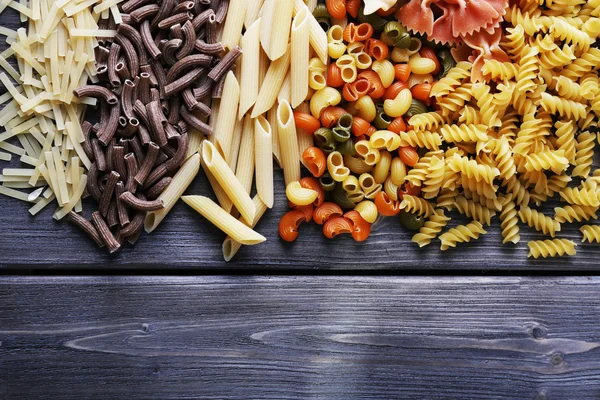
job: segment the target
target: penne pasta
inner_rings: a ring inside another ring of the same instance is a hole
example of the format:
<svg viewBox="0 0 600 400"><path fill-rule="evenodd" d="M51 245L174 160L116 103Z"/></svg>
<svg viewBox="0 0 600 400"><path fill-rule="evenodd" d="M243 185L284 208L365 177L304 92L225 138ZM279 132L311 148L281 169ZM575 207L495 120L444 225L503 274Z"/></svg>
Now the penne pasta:
<svg viewBox="0 0 600 400"><path fill-rule="evenodd" d="M278 135L277 111L278 105L274 105L272 108L267 111L267 119L271 127L273 143L272 147L273 149L273 157L281 169L282 168L280 145Z"/></svg>
<svg viewBox="0 0 600 400"><path fill-rule="evenodd" d="M273 172L271 127L267 120L262 115L255 119L254 127L255 157L255 166L256 184L257 192L261 199L267 206L268 208L272 208L274 203ZM250 223L253 222L246 220Z"/></svg>
<svg viewBox="0 0 600 400"><path fill-rule="evenodd" d="M224 159L228 161L231 155L231 147L236 118L231 115L237 115L238 105L240 94L240 88L233 71L229 71L225 80L222 97L219 108L219 114L214 129L214 142Z"/></svg>
<svg viewBox="0 0 600 400"><path fill-rule="evenodd" d="M239 44L242 34L242 30L248 6L248 0L230 0L229 4L229 8L232 12L228 13L223 29L221 40L220 40L226 50L230 50Z"/></svg>
<svg viewBox="0 0 600 400"><path fill-rule="evenodd" d="M287 101L287 102L291 102L291 85L292 87L291 78L291 73L289 69L285 77L282 85L277 97L278 102Z"/></svg>
<svg viewBox="0 0 600 400"><path fill-rule="evenodd" d="M291 31L291 65L290 69L291 73L291 106L295 108L306 99L308 92L308 75L309 53L309 31L308 18L309 12L306 6L297 13L293 20Z"/></svg>
<svg viewBox="0 0 600 400"><path fill-rule="evenodd" d="M266 0L263 5L263 11L260 37L262 47L270 60L274 61L284 55L288 46L288 42L290 35L290 27L294 6L293 0Z"/></svg>
<svg viewBox="0 0 600 400"><path fill-rule="evenodd" d="M234 170L235 172L238 159L238 156L240 149L242 133L242 129L243 121L235 119L234 130L232 140L230 161L228 163L233 172Z"/></svg>
<svg viewBox="0 0 600 400"><path fill-rule="evenodd" d="M243 217L247 222L251 223L255 214L255 209L251 199L240 182L231 170L214 145L208 141L204 141L202 148L202 158L205 164L214 176L216 180Z"/></svg>
<svg viewBox="0 0 600 400"><path fill-rule="evenodd" d="M286 185L291 182L300 180L300 166L298 144L296 129L292 108L288 102L286 101L279 104L277 111L277 120L279 140L281 151L282 166Z"/></svg>
<svg viewBox="0 0 600 400"><path fill-rule="evenodd" d="M226 262L230 261L235 255L242 245L240 242L236 241L229 235L224 241L222 247L223 255ZM257 194L253 199L254 204L256 208L256 215L253 223L248 226L253 229L258 223L268 208L262 201ZM244 223L243 219L239 218L240 222Z"/></svg>
<svg viewBox="0 0 600 400"><path fill-rule="evenodd" d="M328 47L327 36L326 32L322 29L318 22L312 14L307 15L309 26L309 40L312 47L317 55L325 65L328 63ZM294 14L297 14L305 5L303 0L294 0Z"/></svg>
<svg viewBox="0 0 600 400"><path fill-rule="evenodd" d="M249 29L252 24L259 18L259 13L263 4L263 0L249 0L244 23L245 29Z"/></svg>
<svg viewBox="0 0 600 400"><path fill-rule="evenodd" d="M302 156L305 149L309 148L314 146L314 135L306 132L306 131L297 127L297 137L299 160L304 164ZM305 103L301 103L296 110L300 112L306 113L310 112L309 106Z"/></svg>
<svg viewBox="0 0 600 400"><path fill-rule="evenodd" d="M240 97L238 118L242 119L244 115L255 103L258 95L259 88L260 66L260 31L261 19L259 18L247 29L241 40L241 47L242 51L241 62L240 87Z"/></svg>
<svg viewBox="0 0 600 400"><path fill-rule="evenodd" d="M210 170L206 165L203 159L201 157L201 164L206 176L221 207L228 212L231 212L233 208L233 203L224 190L220 185Z"/></svg>
<svg viewBox="0 0 600 400"><path fill-rule="evenodd" d="M253 230L245 224L232 216L210 199L204 196L183 196L182 200L230 237L235 241L245 245L252 245L264 242L266 238ZM252 220L249 224L252 224Z"/></svg>
<svg viewBox="0 0 600 400"><path fill-rule="evenodd" d="M251 117L247 115L244 118L242 128L242 135L236 170L236 176L248 194L250 194L254 175L254 167L255 163L254 158L254 122Z"/></svg>
<svg viewBox="0 0 600 400"><path fill-rule="evenodd" d="M200 155L196 153L189 157L174 176L168 187L159 195L158 199L163 201L164 208L157 211L148 212L145 218L144 225L145 231L149 233L155 230L170 211L178 200L182 195L198 173L200 165Z"/></svg>
<svg viewBox="0 0 600 400"><path fill-rule="evenodd" d="M260 89L257 99L252 112L252 118L255 118L264 113L268 110L273 107L283 83L285 75L286 75L290 65L291 53L288 45L288 49L283 56L271 63ZM261 25L265 23L263 18Z"/></svg>

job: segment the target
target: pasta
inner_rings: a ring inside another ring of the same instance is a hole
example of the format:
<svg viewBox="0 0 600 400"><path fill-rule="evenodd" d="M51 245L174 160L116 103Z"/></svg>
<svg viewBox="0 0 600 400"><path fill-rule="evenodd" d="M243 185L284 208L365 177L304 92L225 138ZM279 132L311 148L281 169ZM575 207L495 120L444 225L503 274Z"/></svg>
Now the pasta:
<svg viewBox="0 0 600 400"><path fill-rule="evenodd" d="M412 238L412 241L422 247L429 245L434 238L439 234L446 225L450 219L449 217L446 217L443 210L435 210L434 214L429 217L429 220L425 223L423 227L419 229L419 233L415 234Z"/></svg>
<svg viewBox="0 0 600 400"><path fill-rule="evenodd" d="M254 131L256 184L257 192L262 201L268 208L272 208L274 203L273 170L272 153L272 147L271 128L267 120L263 116L259 116L255 121ZM247 222L252 223L247 218Z"/></svg>
<svg viewBox="0 0 600 400"><path fill-rule="evenodd" d="M291 31L291 105L295 108L306 99L308 92L308 73L307 73L309 62L309 41L308 8L304 7L297 13L293 20Z"/></svg>
<svg viewBox="0 0 600 400"><path fill-rule="evenodd" d="M595 242L600 243L600 226L596 225L585 225L580 228L581 233L582 231L583 237L582 242L586 243L586 239L589 243Z"/></svg>
<svg viewBox="0 0 600 400"><path fill-rule="evenodd" d="M530 208L526 206L521 206L518 213L519 217L523 223L527 223L527 225L552 237L554 237L556 232L559 232L561 229L560 223L550 217L546 216L540 212L536 210Z"/></svg>
<svg viewBox="0 0 600 400"><path fill-rule="evenodd" d="M529 252L528 257L532 257L536 258L543 257L543 258L567 255L571 256L576 254L575 244L573 241L566 239L553 239L551 240L541 240L528 242Z"/></svg>
<svg viewBox="0 0 600 400"><path fill-rule="evenodd" d="M482 224L476 220L466 225L460 225L447 231L447 232L439 236L441 243L440 250L445 251L451 247L455 247L459 243L469 242L473 239L478 239L481 234L485 234L488 232L483 229Z"/></svg>
<svg viewBox="0 0 600 400"><path fill-rule="evenodd" d="M260 44L260 33L261 19L259 18L246 28L247 29L242 38L240 47L243 51L241 65L240 87L239 118L243 118L244 114L253 106L257 98L259 89L259 84ZM258 2L249 2L252 4Z"/></svg>
<svg viewBox="0 0 600 400"><path fill-rule="evenodd" d="M288 102L284 101L279 104L277 111L277 121L279 136L279 140L281 151L282 168L283 168L286 185L294 181L300 181L300 168L298 144L296 129L293 116L292 108Z"/></svg>
<svg viewBox="0 0 600 400"><path fill-rule="evenodd" d="M183 196L182 200L191 207L224 232L235 241L244 245L254 245L265 241L266 238L253 230L247 225L236 219L207 197L201 196ZM249 225L253 224L252 220ZM254 210L256 208L253 203Z"/></svg>

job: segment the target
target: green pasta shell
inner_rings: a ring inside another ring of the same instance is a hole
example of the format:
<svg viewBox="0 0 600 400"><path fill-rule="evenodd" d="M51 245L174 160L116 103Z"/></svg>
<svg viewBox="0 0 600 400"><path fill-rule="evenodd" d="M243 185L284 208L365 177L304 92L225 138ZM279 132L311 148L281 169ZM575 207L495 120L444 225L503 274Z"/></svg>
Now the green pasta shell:
<svg viewBox="0 0 600 400"><path fill-rule="evenodd" d="M406 117L409 118L415 115L425 113L427 112L427 107L423 103L418 100L413 99L411 103L411 105L409 109L405 114Z"/></svg>
<svg viewBox="0 0 600 400"><path fill-rule="evenodd" d="M341 185L336 185L336 186L332 193L332 198L335 203L339 205L342 209L347 210L355 208L355 203L349 199L347 193Z"/></svg>
<svg viewBox="0 0 600 400"><path fill-rule="evenodd" d="M329 18L321 17L315 19L317 20L317 21L321 27L324 31L328 31L331 27L331 22Z"/></svg>
<svg viewBox="0 0 600 400"><path fill-rule="evenodd" d="M332 153L330 152L335 151L335 146L336 148L333 132L331 129L325 128L319 128L314 132L315 144L322 150L327 154Z"/></svg>
<svg viewBox="0 0 600 400"><path fill-rule="evenodd" d="M353 121L353 117L350 113L346 113L341 115L339 119L338 118L337 126L344 129L349 130L352 128Z"/></svg>
<svg viewBox="0 0 600 400"><path fill-rule="evenodd" d="M338 144L336 150L342 154L345 155L352 155L356 154L356 152L354 144L352 140L346 140L346 141L339 143Z"/></svg>
<svg viewBox="0 0 600 400"><path fill-rule="evenodd" d="M372 123L378 130L384 130L388 128L392 121L392 118L387 115L383 110L378 110L376 116Z"/></svg>
<svg viewBox="0 0 600 400"><path fill-rule="evenodd" d="M324 191L332 191L336 188L336 183L330 175L328 171L325 171L323 175L319 178L319 182Z"/></svg>
<svg viewBox="0 0 600 400"><path fill-rule="evenodd" d="M357 19L362 23L367 23L371 24L374 30L379 32L383 30L388 21L376 14L366 15L364 13L364 5L361 5L358 12Z"/></svg>
<svg viewBox="0 0 600 400"><path fill-rule="evenodd" d="M350 130L339 126L335 126L332 131L333 133L333 137L336 142L341 143L345 142L349 140L351 136Z"/></svg>
<svg viewBox="0 0 600 400"><path fill-rule="evenodd" d="M316 19L321 18L330 18L330 15L327 8L325 4L319 2L313 11L313 15Z"/></svg>

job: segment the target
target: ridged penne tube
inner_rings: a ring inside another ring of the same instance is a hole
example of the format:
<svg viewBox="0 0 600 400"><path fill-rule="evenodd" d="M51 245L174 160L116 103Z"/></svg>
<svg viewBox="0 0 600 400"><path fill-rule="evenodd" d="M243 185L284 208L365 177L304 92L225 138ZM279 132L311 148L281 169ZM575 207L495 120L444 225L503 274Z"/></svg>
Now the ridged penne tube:
<svg viewBox="0 0 600 400"><path fill-rule="evenodd" d="M295 109L300 103L304 101L308 93L308 74L309 52L309 31L308 18L309 12L307 7L303 7L294 17L291 29L291 105Z"/></svg>
<svg viewBox="0 0 600 400"><path fill-rule="evenodd" d="M255 213L255 209L251 199L245 189L226 163L213 144L208 141L204 141L202 148L202 157L205 164L219 184L247 222L252 223Z"/></svg>
<svg viewBox="0 0 600 400"><path fill-rule="evenodd" d="M229 161L231 153L231 147L236 118L232 118L232 115L237 115L238 105L240 94L240 87L232 70L227 75L224 85L222 97L219 108L219 113L214 130L214 137L213 141L225 160Z"/></svg>
<svg viewBox="0 0 600 400"><path fill-rule="evenodd" d="M147 213L144 223L145 231L149 233L155 230L170 211L198 173L200 166L200 155L196 153L187 159L175 175L167 188L159 195L158 199L163 201L164 208L160 210Z"/></svg>
<svg viewBox="0 0 600 400"><path fill-rule="evenodd" d="M263 7L263 21L260 34L262 48L268 56L270 60L274 61L281 57L286 51L288 44L288 40L290 36L290 24L292 17L294 7L293 0L265 0Z"/></svg>
<svg viewBox="0 0 600 400"><path fill-rule="evenodd" d="M317 55L325 65L328 61L327 46L327 36L326 32L322 29L315 17L311 13L307 16L309 24L309 39L311 46L314 50ZM293 0L294 4L294 14L297 14L305 5L303 0Z"/></svg>
<svg viewBox="0 0 600 400"><path fill-rule="evenodd" d="M236 169L236 176L249 195L250 193L254 175L255 156L254 147L254 122L248 114L243 120L242 131L242 139L240 145L240 151L238 155L238 159Z"/></svg>
<svg viewBox="0 0 600 400"><path fill-rule="evenodd" d="M303 163L302 155L305 150L310 147L314 147L314 135L307 133L304 129L297 128L296 131L297 140L298 144L298 148L299 160ZM310 112L309 108L307 104L303 102L296 109L296 111L306 113Z"/></svg>
<svg viewBox="0 0 600 400"><path fill-rule="evenodd" d="M278 106L277 104L267 111L266 117L271 127L273 143L272 147L273 151L273 157L281 169L282 166L280 144L279 139L277 117L277 110Z"/></svg>
<svg viewBox="0 0 600 400"><path fill-rule="evenodd" d="M271 128L267 120L262 115L255 119L254 128L255 154L255 166L256 184L257 192L263 202L270 208L272 208L274 201L273 176L272 145ZM246 220L251 224L252 220Z"/></svg>
<svg viewBox="0 0 600 400"><path fill-rule="evenodd" d="M241 36L242 29L246 15L249 0L230 0L229 7L232 12L228 13L227 17L224 24L221 40L220 40L225 49L231 49L239 44Z"/></svg>
<svg viewBox="0 0 600 400"><path fill-rule="evenodd" d="M286 101L291 102L291 98L292 84L291 72L292 71L288 70L281 87L279 92L277 96L277 101L280 102L285 100ZM308 92L308 87L307 90Z"/></svg>
<svg viewBox="0 0 600 400"><path fill-rule="evenodd" d="M263 0L253 0L248 2L248 6L246 12L244 23L245 28L247 29L258 19L261 8L263 4Z"/></svg>
<svg viewBox="0 0 600 400"><path fill-rule="evenodd" d="M201 156L201 165L203 169L211 187L221 207L229 213L233 208L233 203L219 183L214 176L204 161ZM202 149L200 148L199 153Z"/></svg>
<svg viewBox="0 0 600 400"><path fill-rule="evenodd" d="M240 149L242 133L242 129L243 121L235 119L234 131L232 137L231 154L229 159L228 164L233 171L235 171L237 167L237 163Z"/></svg>
<svg viewBox="0 0 600 400"><path fill-rule="evenodd" d="M242 119L244 115L254 104L257 98L259 89L260 57L260 39L259 35L260 31L261 19L259 18L247 29L242 38L240 46L242 50L241 63L240 92L239 113L238 118Z"/></svg>
<svg viewBox="0 0 600 400"><path fill-rule="evenodd" d="M271 63L262 84L252 112L252 118L256 118L274 106L277 96L281 88L285 75L286 75L290 65L291 52L288 46L288 49L283 56ZM261 26L266 23L264 19L261 22Z"/></svg>
<svg viewBox="0 0 600 400"><path fill-rule="evenodd" d="M278 105L277 114L277 118L278 132L281 155L282 166L286 185L291 182L300 180L300 162L298 146L298 141L292 108L286 100Z"/></svg>
<svg viewBox="0 0 600 400"><path fill-rule="evenodd" d="M334 106L340 103L342 99L340 92L333 88L329 87L326 87L322 89L317 91L312 97L310 101L310 109L311 113L315 118L319 119L321 113L326 107L330 106Z"/></svg>
<svg viewBox="0 0 600 400"><path fill-rule="evenodd" d="M230 261L235 255L242 245L241 243L236 241L229 235L224 241L222 246L223 256L226 262ZM254 204L256 209L256 215L253 223L248 226L253 229L258 223L268 208L262 201L257 194L253 199ZM241 218L238 220L243 223L244 223L243 219Z"/></svg>
<svg viewBox="0 0 600 400"><path fill-rule="evenodd" d="M247 225L238 220L225 211L220 206L210 199L204 196L183 196L182 200L200 214L221 230L230 236L235 241L245 245L252 245L264 242L266 238L253 230ZM250 224L254 221L253 219Z"/></svg>

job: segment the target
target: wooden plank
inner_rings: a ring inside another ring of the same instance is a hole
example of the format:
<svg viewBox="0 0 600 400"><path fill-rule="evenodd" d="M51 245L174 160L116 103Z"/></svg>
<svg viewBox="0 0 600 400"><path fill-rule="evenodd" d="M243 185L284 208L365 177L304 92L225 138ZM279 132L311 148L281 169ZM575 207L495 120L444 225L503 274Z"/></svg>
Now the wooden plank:
<svg viewBox="0 0 600 400"><path fill-rule="evenodd" d="M227 276L194 278L0 278L0 398L115 398L134 397L147 399L200 398L286 399L290 398L531 399L598 399L600 395L600 278L421 277L403 278L375 277L255 277Z"/></svg>

